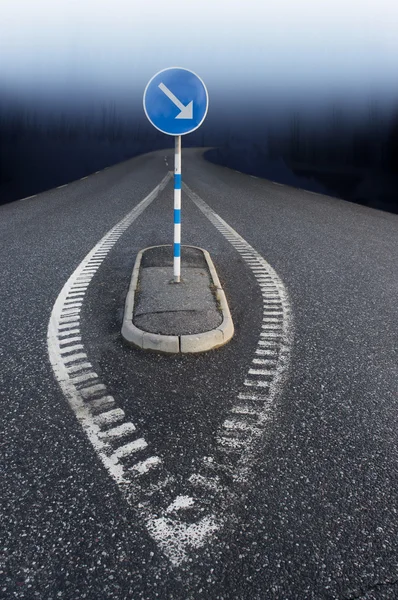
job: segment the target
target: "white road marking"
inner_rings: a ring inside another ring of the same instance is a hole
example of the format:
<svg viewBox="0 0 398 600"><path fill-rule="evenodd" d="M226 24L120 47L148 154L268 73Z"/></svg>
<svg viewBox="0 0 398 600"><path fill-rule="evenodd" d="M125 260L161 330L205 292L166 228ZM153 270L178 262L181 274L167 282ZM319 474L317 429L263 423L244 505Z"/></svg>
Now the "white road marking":
<svg viewBox="0 0 398 600"><path fill-rule="evenodd" d="M84 353L79 353L69 356L62 356L62 360L65 365L68 363L79 361L83 359L87 359L87 355Z"/></svg>
<svg viewBox="0 0 398 600"><path fill-rule="evenodd" d="M77 336L68 338L64 339L61 339L59 342L60 346L63 346L72 342L81 341L81 336Z"/></svg>
<svg viewBox="0 0 398 600"><path fill-rule="evenodd" d="M134 465L132 469L141 475L146 473L151 470L161 465L162 461L160 457L156 456L153 456L143 461L139 462Z"/></svg>
<svg viewBox="0 0 398 600"><path fill-rule="evenodd" d="M201 490L208 488L223 495L223 483L216 473L210 477L200 472L193 473L186 479L187 494L180 494L168 508L162 509L151 503L152 493L174 484L174 477L166 472L160 456L143 456L148 450L148 442L137 430L136 425L127 420L124 411L117 407L115 400L101 382L84 351L67 357L63 351L68 337L81 337L79 319L72 316L75 320L66 323L64 318L70 304L76 302L83 303L86 290L96 272L117 240L165 186L171 175L170 171L160 185L103 238L83 260L64 286L54 305L48 328L48 352L53 369L60 386L103 464L116 483L121 485L120 490L128 502L133 502L144 521L149 533L174 566L189 558L189 550L199 548L208 542L225 523L224 513L228 507L219 502L212 512L207 505L200 505ZM267 362L255 363L265 368L248 370L246 379L216 437L218 448L228 457L230 452L238 456L238 464L230 464L236 481L247 479L254 456L254 443L264 431L265 425L269 422L288 367L292 332L290 307L286 291L280 279L263 257L205 203L184 185L185 190L197 206L236 249L257 278L264 304L263 318L272 317L282 324L276 338L270 339L275 332L263 331L254 354ZM200 517L193 523L184 521L184 500L180 498L191 498L194 506L198 503ZM143 488L140 483L156 467L156 481ZM203 457L203 466L210 465L215 469L222 468L212 457ZM118 446L126 436L138 437ZM229 489L225 496L230 502L234 489ZM143 502L136 503L137 493L141 495ZM85 269L91 273L84 283ZM96 380L95 385L89 385L92 378Z"/></svg>
<svg viewBox="0 0 398 600"><path fill-rule="evenodd" d="M95 385L94 385L80 389L80 393L81 395L84 399L88 399L95 394L99 392L106 392L107 390L104 384L100 383Z"/></svg>
<svg viewBox="0 0 398 600"><path fill-rule="evenodd" d="M60 350L61 354L65 354L71 352L76 352L74 351L83 349L83 345L81 344L75 344L77 345L67 346L63 345L61 349Z"/></svg>
<svg viewBox="0 0 398 600"><path fill-rule="evenodd" d="M261 333L255 353L268 358L267 369L249 369L248 375L243 385L251 388L250 392L239 392L237 403L231 410L231 418L225 420L221 429L226 432L217 436L219 449L240 455L237 477L246 478L253 458L251 450L254 440L260 436L266 423L270 421L271 410L280 391L288 366L288 361L292 332L290 305L284 285L270 265L234 230L201 199L183 183L184 190L190 198L237 250L259 280L259 286L263 297L264 307L263 319L269 315L279 319L278 332L265 330ZM189 549L203 546L223 524L222 513L208 514L209 508L203 508L208 512L195 523L196 529L189 523L184 523L181 518L172 520L169 514L156 518L148 517L147 527L152 536L175 566L187 559ZM189 484L203 487L208 478L199 473L194 473L188 480ZM234 414L245 410L247 417L256 418L255 426L232 418ZM241 400L252 401L257 409L242 408ZM251 380L250 370L255 371L252 375L256 378ZM216 489L221 492L220 486L216 483Z"/></svg>
<svg viewBox="0 0 398 600"><path fill-rule="evenodd" d="M80 308L78 309L74 308L69 310L66 308L62 311L61 316L64 317L74 316L76 320L77 318L78 320L80 312Z"/></svg>
<svg viewBox="0 0 398 600"><path fill-rule="evenodd" d="M225 428L231 430L241 430L246 431L244 430L250 429L250 426L246 423L242 421L234 421L229 419L229 420L224 421L223 426Z"/></svg>
<svg viewBox="0 0 398 600"><path fill-rule="evenodd" d="M109 441L100 438L101 428L125 421L125 414L123 410L115 407L115 403L102 384L79 389L75 374L86 377L91 374L97 377L85 353L79 353L66 357L62 351L67 336L77 336L81 338L79 320L74 317L68 317L71 321L66 322L62 316L65 309L76 301L82 304L89 282L82 286L81 277L90 272L90 281L117 240L157 196L171 178L169 172L159 185L104 236L82 261L65 284L54 305L48 326L47 344L50 361L56 378L66 398L105 467L117 483L126 483L124 465L120 463L114 448L110 446ZM96 399L92 394L103 396ZM90 378L83 380L88 382Z"/></svg>
<svg viewBox="0 0 398 600"><path fill-rule="evenodd" d="M253 409L247 406L234 406L231 410L232 413L247 415L252 416L256 416L257 412Z"/></svg>
<svg viewBox="0 0 398 600"><path fill-rule="evenodd" d="M123 410L119 408L116 408L105 412L93 418L96 425L103 426L110 425L121 421L125 418L125 414Z"/></svg>
<svg viewBox="0 0 398 600"><path fill-rule="evenodd" d="M68 336L81 333L80 332L80 329L76 329L68 329L63 331L59 331L59 334L58 334L60 338L65 338L66 340L66 336Z"/></svg>
<svg viewBox="0 0 398 600"><path fill-rule="evenodd" d="M260 359L254 358L252 361L253 364L266 365L275 365L277 361L276 361L275 357L274 359Z"/></svg>
<svg viewBox="0 0 398 600"><path fill-rule="evenodd" d="M132 433L136 431L136 428L134 424L130 422L125 422L120 425L110 429L105 432L100 433L100 437L103 439L117 439L125 437L127 435Z"/></svg>
<svg viewBox="0 0 398 600"><path fill-rule="evenodd" d="M175 499L167 508L165 512L167 514L188 508L192 507L195 503L195 501L192 497L184 495L180 495L175 498Z"/></svg>
<svg viewBox="0 0 398 600"><path fill-rule="evenodd" d="M145 449L148 445L144 438L140 438L118 448L113 455L115 458L119 459L124 458L130 455L138 452Z"/></svg>
<svg viewBox="0 0 398 600"><path fill-rule="evenodd" d="M75 375L71 376L71 380L74 384L78 383L82 383L93 379L98 379L98 375L93 372L92 372L82 375Z"/></svg>
<svg viewBox="0 0 398 600"><path fill-rule="evenodd" d="M111 396L106 396L96 399L89 399L87 403L91 411L103 413L105 411L110 411L115 405L115 399Z"/></svg>
<svg viewBox="0 0 398 600"><path fill-rule="evenodd" d="M19 201L23 201L34 198L38 195L36 194L20 199Z"/></svg>
<svg viewBox="0 0 398 600"><path fill-rule="evenodd" d="M67 187L68 184L64 184L59 186L55 189L61 189Z"/></svg>
<svg viewBox="0 0 398 600"><path fill-rule="evenodd" d="M247 379L244 381L244 385L250 387L269 388L270 386L270 382L265 381L261 380L251 380Z"/></svg>
<svg viewBox="0 0 398 600"><path fill-rule="evenodd" d="M75 316L62 316L62 314L61 313L60 319L60 323L65 324L73 322L77 322L78 316L74 315Z"/></svg>

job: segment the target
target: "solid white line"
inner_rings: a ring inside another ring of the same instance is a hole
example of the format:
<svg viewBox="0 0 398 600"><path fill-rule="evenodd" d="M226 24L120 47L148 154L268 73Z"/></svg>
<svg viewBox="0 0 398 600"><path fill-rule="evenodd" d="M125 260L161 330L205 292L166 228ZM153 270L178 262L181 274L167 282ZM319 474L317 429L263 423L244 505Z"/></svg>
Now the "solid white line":
<svg viewBox="0 0 398 600"><path fill-rule="evenodd" d="M80 180L84 180L88 178L88 176L87 176L80 178Z"/></svg>
<svg viewBox="0 0 398 600"><path fill-rule="evenodd" d="M64 184L59 186L55 189L61 189L67 186L69 184Z"/></svg>
<svg viewBox="0 0 398 600"><path fill-rule="evenodd" d="M24 201L29 199L34 198L38 195L36 194L20 199L19 201Z"/></svg>

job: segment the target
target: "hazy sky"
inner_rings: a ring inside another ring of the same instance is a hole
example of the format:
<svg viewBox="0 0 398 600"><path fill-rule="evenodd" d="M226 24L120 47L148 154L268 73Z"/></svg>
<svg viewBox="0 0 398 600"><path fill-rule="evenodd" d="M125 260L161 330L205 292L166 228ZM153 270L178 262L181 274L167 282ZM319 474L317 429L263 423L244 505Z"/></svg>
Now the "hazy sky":
<svg viewBox="0 0 398 600"><path fill-rule="evenodd" d="M131 98L141 96L146 83L154 73L163 68L176 65L192 68L208 83L210 93L236 98L249 98L263 94L273 96L293 94L310 97L314 90L327 95L335 92L392 94L398 92L398 3L393 0L277 0L273 3L261 0L0 0L0 88L38 97L43 96L74 99L85 95L105 97L127 102Z"/></svg>

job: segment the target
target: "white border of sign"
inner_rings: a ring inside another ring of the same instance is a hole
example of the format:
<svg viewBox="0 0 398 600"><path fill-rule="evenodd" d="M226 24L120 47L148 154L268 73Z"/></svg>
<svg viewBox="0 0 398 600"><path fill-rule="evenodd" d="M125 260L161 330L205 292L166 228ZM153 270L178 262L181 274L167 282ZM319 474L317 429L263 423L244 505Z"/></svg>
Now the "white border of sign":
<svg viewBox="0 0 398 600"><path fill-rule="evenodd" d="M149 81L145 88L143 98L143 106L146 116L152 125L159 131L163 133L174 137L177 135L186 135L195 131L201 126L207 115L209 104L209 97L207 88L204 82L200 76L192 70L181 67L168 67L157 72ZM184 133L178 134L167 132L161 129L155 125L149 116L147 112L145 103L146 99L146 94L149 87L152 81L160 74L166 71L171 70L175 70L177 69L186 71L191 73L199 79L203 86L205 90L206 96L206 110L204 115L202 119L197 126L190 130Z"/></svg>

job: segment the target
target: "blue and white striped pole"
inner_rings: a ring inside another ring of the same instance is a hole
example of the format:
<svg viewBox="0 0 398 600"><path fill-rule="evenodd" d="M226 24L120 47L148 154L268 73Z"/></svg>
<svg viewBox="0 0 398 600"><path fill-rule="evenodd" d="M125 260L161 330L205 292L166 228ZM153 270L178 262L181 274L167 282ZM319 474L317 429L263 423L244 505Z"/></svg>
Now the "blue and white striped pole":
<svg viewBox="0 0 398 600"><path fill-rule="evenodd" d="M174 176L174 260L173 265L174 283L180 283L181 279L181 136L175 136L175 153Z"/></svg>

